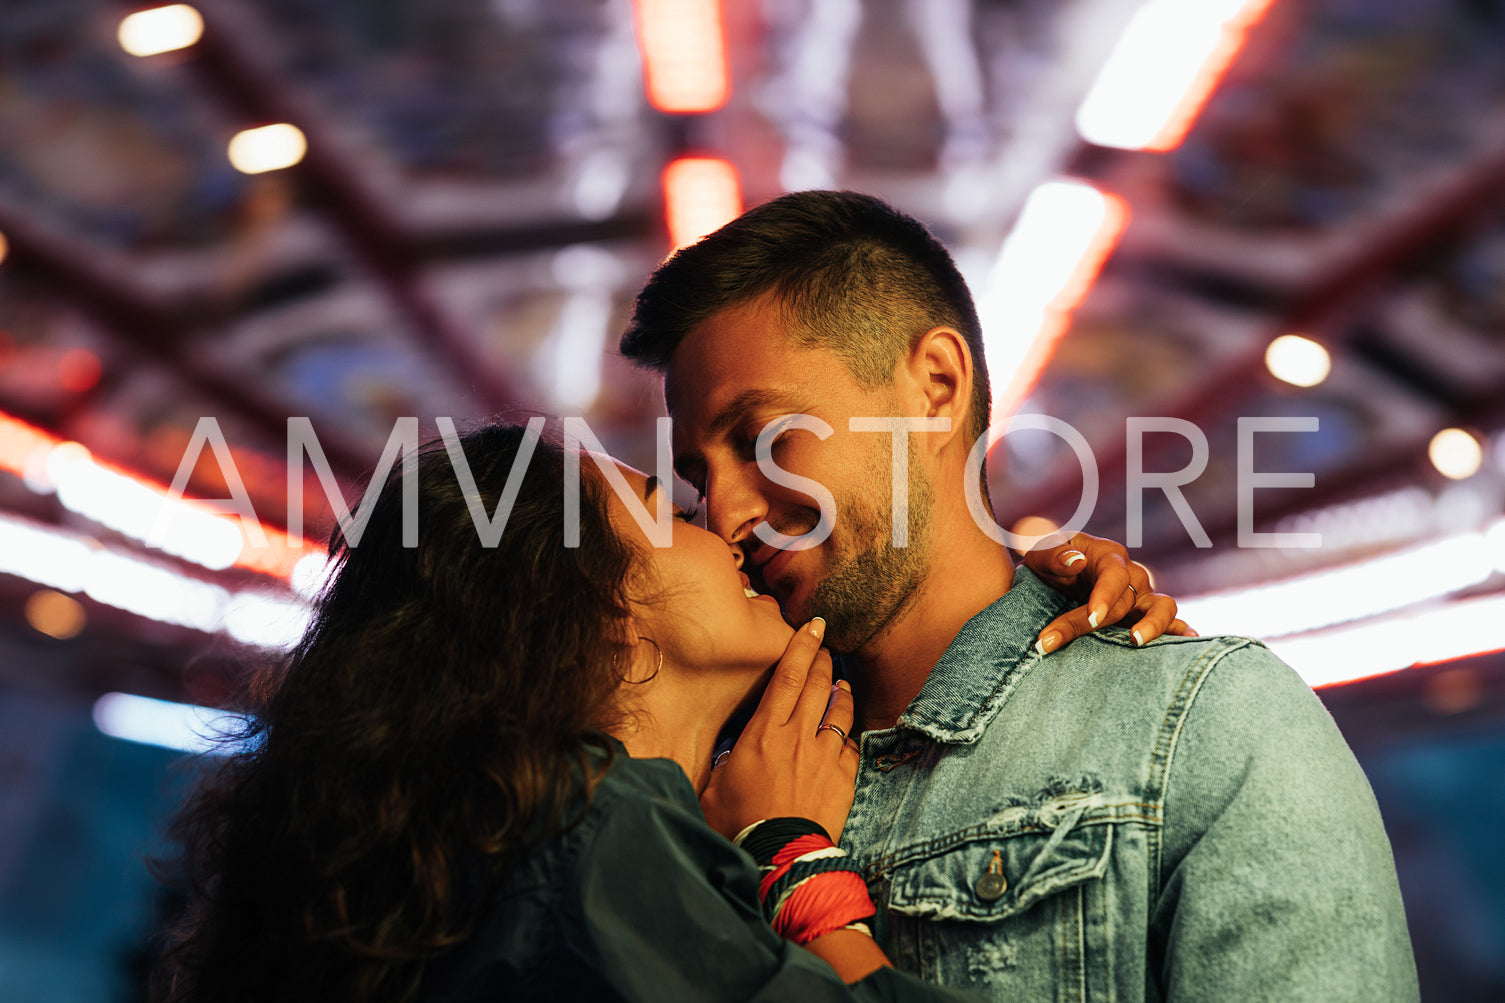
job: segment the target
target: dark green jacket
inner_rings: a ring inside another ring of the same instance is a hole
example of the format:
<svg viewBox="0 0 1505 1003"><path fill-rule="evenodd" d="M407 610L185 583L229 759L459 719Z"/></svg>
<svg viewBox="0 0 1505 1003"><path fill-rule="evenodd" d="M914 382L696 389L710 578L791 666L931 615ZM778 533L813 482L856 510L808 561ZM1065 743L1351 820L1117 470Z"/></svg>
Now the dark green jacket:
<svg viewBox="0 0 1505 1003"><path fill-rule="evenodd" d="M582 823L531 853L514 870L472 939L430 965L422 998L430 1003L491 1000L693 1001L969 1001L976 997L934 986L886 968L849 987L822 960L776 936L763 919L757 894L758 873L750 858L705 824L695 793L683 771L670 760L632 760L619 745L613 765L600 784Z"/></svg>

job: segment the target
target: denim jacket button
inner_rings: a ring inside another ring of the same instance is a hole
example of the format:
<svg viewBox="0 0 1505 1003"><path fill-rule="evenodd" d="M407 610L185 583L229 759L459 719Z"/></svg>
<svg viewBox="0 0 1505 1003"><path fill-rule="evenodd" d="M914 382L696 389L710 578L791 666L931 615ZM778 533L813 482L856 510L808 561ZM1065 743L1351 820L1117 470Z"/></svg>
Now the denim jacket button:
<svg viewBox="0 0 1505 1003"><path fill-rule="evenodd" d="M1007 888L1007 882L1003 874L993 873L987 873L979 878L974 887L977 896L984 901L995 901L1003 895Z"/></svg>
<svg viewBox="0 0 1505 1003"><path fill-rule="evenodd" d="M1007 880L1002 872L1001 851L994 850L986 873L979 877L974 886L975 892L979 899L988 902L996 901L1004 894L1008 886Z"/></svg>

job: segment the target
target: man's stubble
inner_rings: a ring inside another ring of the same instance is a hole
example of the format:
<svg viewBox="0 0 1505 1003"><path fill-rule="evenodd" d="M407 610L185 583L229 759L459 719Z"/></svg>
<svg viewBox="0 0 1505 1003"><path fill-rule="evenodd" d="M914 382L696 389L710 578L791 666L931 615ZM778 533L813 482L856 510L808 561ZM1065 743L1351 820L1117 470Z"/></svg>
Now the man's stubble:
<svg viewBox="0 0 1505 1003"><path fill-rule="evenodd" d="M904 611L931 570L933 488L911 451L908 482L909 532L907 547L895 547L892 543L892 521L889 508L880 503L891 494L889 471L881 467L869 483L837 500L838 520L832 538L840 548L831 558L823 576L812 591L804 618L818 615L826 619L825 643L835 652L851 652L861 648Z"/></svg>

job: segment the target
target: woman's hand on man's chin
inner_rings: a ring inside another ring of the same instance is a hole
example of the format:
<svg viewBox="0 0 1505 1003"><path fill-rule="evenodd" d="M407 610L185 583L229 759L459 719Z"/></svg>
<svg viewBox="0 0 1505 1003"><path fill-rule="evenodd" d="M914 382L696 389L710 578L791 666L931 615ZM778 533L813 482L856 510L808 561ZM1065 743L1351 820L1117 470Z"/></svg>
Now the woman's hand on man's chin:
<svg viewBox="0 0 1505 1003"><path fill-rule="evenodd" d="M825 623L817 619L796 631L776 668L760 702L724 763L715 768L700 801L709 826L731 839L752 823L769 818L793 816L810 819L824 827L834 843L838 841L851 807L858 764L857 744L847 737L854 722L854 703L848 684L833 685L831 658L821 647Z"/></svg>

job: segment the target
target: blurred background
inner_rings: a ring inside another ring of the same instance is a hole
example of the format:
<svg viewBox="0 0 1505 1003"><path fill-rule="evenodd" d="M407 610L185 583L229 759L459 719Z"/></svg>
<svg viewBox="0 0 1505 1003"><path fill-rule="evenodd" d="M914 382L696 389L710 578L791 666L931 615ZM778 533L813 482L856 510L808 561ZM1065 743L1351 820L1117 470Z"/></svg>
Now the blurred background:
<svg viewBox="0 0 1505 1003"><path fill-rule="evenodd" d="M518 409L584 416L606 447L646 468L653 464L659 389L614 352L635 291L663 255L785 189L838 186L879 194L927 222L951 249L978 296L997 393L991 476L1000 521L1038 513L1128 542L1198 629L1260 635L1318 690L1367 770L1393 838L1426 1000L1505 1000L1505 322L1505 0L217 0L152 9L105 0L0 0L0 997L8 1001L135 1000L155 918L170 905L143 865L195 766L187 755L254 662L296 636L338 498L354 503L401 416L470 418ZM288 418L308 417L313 442L289 455ZM192 499L227 500L257 526ZM304 514L290 518L289 483L302 488Z"/></svg>

